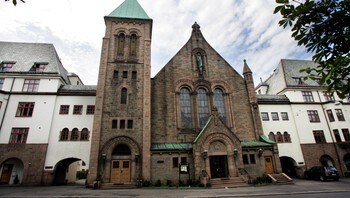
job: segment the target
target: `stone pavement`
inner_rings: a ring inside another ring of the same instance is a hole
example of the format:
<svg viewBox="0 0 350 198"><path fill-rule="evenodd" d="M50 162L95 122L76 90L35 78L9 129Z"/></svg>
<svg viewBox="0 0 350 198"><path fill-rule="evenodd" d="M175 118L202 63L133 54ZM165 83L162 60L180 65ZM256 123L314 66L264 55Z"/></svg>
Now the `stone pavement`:
<svg viewBox="0 0 350 198"><path fill-rule="evenodd" d="M70 197L79 197L83 198L94 197L110 197L125 198L129 197L156 198L198 198L221 197L247 197L270 196L286 195L327 193L336 192L349 192L350 197L350 178L342 179L339 182L329 181L324 182L312 180L294 179L294 184L286 185L272 185L272 184L260 186L254 186L234 188L221 188L217 189L197 188L149 188L133 189L111 190L96 190L88 189L81 185L53 186L35 186L31 187L21 186L0 186L0 197L10 197L17 198L21 197L32 198L55 197L55 198Z"/></svg>

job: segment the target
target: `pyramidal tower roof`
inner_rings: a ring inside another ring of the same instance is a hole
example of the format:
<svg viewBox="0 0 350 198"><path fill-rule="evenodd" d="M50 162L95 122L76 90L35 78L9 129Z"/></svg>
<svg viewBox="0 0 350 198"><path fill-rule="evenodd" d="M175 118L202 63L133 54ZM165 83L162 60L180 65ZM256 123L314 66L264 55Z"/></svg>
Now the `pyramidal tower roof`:
<svg viewBox="0 0 350 198"><path fill-rule="evenodd" d="M117 7L114 11L110 13L107 17L120 18L139 19L151 19L144 10L138 2L137 0L125 0L122 4Z"/></svg>

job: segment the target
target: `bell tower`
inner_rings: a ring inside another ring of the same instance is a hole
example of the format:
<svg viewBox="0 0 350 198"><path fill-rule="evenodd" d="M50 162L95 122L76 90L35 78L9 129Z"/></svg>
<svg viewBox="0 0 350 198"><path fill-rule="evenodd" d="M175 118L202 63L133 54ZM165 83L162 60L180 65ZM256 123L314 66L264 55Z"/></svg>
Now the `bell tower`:
<svg viewBox="0 0 350 198"><path fill-rule="evenodd" d="M150 180L150 147L151 143L150 124L150 100L151 94L150 87L150 70L152 22L137 0L126 0L107 16L104 17L106 28L105 35L103 39L97 88L93 131L92 134L88 181L88 185L99 179L102 183L115 183L136 184L138 179Z"/></svg>

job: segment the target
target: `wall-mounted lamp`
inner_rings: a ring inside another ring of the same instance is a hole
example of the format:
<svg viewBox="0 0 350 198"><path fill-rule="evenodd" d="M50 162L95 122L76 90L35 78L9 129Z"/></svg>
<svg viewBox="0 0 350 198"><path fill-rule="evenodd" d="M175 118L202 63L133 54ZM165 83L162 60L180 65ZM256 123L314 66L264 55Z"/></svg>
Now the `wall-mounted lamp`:
<svg viewBox="0 0 350 198"><path fill-rule="evenodd" d="M207 158L208 152L207 150L204 150L202 154L202 158L205 160Z"/></svg>
<svg viewBox="0 0 350 198"><path fill-rule="evenodd" d="M258 151L258 156L261 157L263 153L263 149L261 148L259 148Z"/></svg>
<svg viewBox="0 0 350 198"><path fill-rule="evenodd" d="M234 148L233 153L234 158L237 158L238 156L238 151L239 150L235 149Z"/></svg>

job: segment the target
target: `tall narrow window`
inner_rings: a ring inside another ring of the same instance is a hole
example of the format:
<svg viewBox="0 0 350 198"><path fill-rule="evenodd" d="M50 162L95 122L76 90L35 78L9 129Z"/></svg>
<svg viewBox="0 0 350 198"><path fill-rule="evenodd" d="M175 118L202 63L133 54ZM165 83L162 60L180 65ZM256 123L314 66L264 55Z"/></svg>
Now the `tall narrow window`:
<svg viewBox="0 0 350 198"><path fill-rule="evenodd" d="M284 142L291 142L290 134L288 132L284 132L283 135Z"/></svg>
<svg viewBox="0 0 350 198"><path fill-rule="evenodd" d="M77 141L79 136L79 132L77 128L74 128L71 133L71 140L73 141Z"/></svg>
<svg viewBox="0 0 350 198"><path fill-rule="evenodd" d="M217 88L217 89L214 90L214 104L217 109L219 116L219 117L225 124L227 123L226 112L225 114L225 109L224 94L222 90Z"/></svg>
<svg viewBox="0 0 350 198"><path fill-rule="evenodd" d="M349 129L342 129L342 131L345 141L350 141L350 134Z"/></svg>
<svg viewBox="0 0 350 198"><path fill-rule="evenodd" d="M275 141L275 136L273 132L270 132L268 136L271 141Z"/></svg>
<svg viewBox="0 0 350 198"><path fill-rule="evenodd" d="M199 127L199 128L203 128L205 125L209 117L209 106L207 93L205 89L201 88L199 89L198 90L197 99L198 109Z"/></svg>
<svg viewBox="0 0 350 198"><path fill-rule="evenodd" d="M133 120L127 120L127 129L132 129L133 127Z"/></svg>
<svg viewBox="0 0 350 198"><path fill-rule="evenodd" d="M125 120L120 120L120 129L125 129Z"/></svg>
<svg viewBox="0 0 350 198"><path fill-rule="evenodd" d="M132 56L136 56L137 44L137 38L136 34L132 34L130 38L130 55Z"/></svg>
<svg viewBox="0 0 350 198"><path fill-rule="evenodd" d="M277 132L276 137L276 139L278 143L282 143L283 141L283 137L281 133L279 132Z"/></svg>
<svg viewBox="0 0 350 198"><path fill-rule="evenodd" d="M135 80L137 79L137 72L136 71L132 71L132 79Z"/></svg>
<svg viewBox="0 0 350 198"><path fill-rule="evenodd" d="M0 78L0 90L2 90L5 78L4 80L4 78Z"/></svg>
<svg viewBox="0 0 350 198"><path fill-rule="evenodd" d="M120 56L124 55L125 41L125 35L122 33L118 35L117 40L118 40L117 43L118 43L117 46L118 44L117 49L117 55L121 55Z"/></svg>
<svg viewBox="0 0 350 198"><path fill-rule="evenodd" d="M328 118L330 122L334 122L335 120L331 109L327 109L329 110L326 110L328 117Z"/></svg>
<svg viewBox="0 0 350 198"><path fill-rule="evenodd" d="M180 99L181 117L181 127L184 128L192 128L192 113L191 102L190 93L189 89L185 88L182 88L180 91Z"/></svg>
<svg viewBox="0 0 350 198"><path fill-rule="evenodd" d="M87 141L89 138L89 132L87 128L83 128L81 132L80 140L83 141Z"/></svg>
<svg viewBox="0 0 350 198"><path fill-rule="evenodd" d="M341 142L341 138L338 130L336 129L334 129L333 132L334 136L336 140L336 142Z"/></svg>
<svg viewBox="0 0 350 198"><path fill-rule="evenodd" d="M317 110L308 110L307 113L308 113L309 121L312 122L320 122L320 121Z"/></svg>
<svg viewBox="0 0 350 198"><path fill-rule="evenodd" d="M322 95L324 95L325 101L328 101L326 102L330 101L334 102L335 100L334 95L333 97L330 93L326 92Z"/></svg>
<svg viewBox="0 0 350 198"><path fill-rule="evenodd" d="M324 132L321 130L315 130L314 132L313 130L314 138L316 143L326 143L325 136L324 137Z"/></svg>
<svg viewBox="0 0 350 198"><path fill-rule="evenodd" d="M64 128L61 132L60 139L60 141L67 141L69 136L69 132L68 128Z"/></svg>
<svg viewBox="0 0 350 198"><path fill-rule="evenodd" d="M122 88L121 91L121 104L127 104L127 88Z"/></svg>

